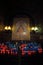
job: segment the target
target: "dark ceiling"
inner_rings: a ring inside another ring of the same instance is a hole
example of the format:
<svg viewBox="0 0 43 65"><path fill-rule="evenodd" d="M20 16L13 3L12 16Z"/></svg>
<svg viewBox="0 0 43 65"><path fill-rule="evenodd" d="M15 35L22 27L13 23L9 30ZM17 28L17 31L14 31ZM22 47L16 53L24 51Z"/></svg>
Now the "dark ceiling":
<svg viewBox="0 0 43 65"><path fill-rule="evenodd" d="M22 0L18 1L8 1L4 2L6 1L0 2L0 15L6 18L4 19L7 20L12 21L12 18L17 15L21 14L25 15L23 14L30 15L36 20L34 21L41 22L39 21L43 22L43 2L36 0L38 1L33 0L35 1L29 1L25 0L27 1Z"/></svg>

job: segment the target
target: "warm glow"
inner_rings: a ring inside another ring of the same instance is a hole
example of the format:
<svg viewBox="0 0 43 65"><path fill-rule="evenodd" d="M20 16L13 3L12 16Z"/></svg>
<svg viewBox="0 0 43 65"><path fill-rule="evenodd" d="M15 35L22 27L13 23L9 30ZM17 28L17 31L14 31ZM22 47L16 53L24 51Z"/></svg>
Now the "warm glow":
<svg viewBox="0 0 43 65"><path fill-rule="evenodd" d="M7 26L5 26L5 30L8 30Z"/></svg>
<svg viewBox="0 0 43 65"><path fill-rule="evenodd" d="M35 29L35 31L39 29L36 27L35 27L34 31Z"/></svg>
<svg viewBox="0 0 43 65"><path fill-rule="evenodd" d="M24 36L26 33L27 32L23 32Z"/></svg>
<svg viewBox="0 0 43 65"><path fill-rule="evenodd" d="M38 30L38 27L32 27L31 30L35 30L34 31Z"/></svg>
<svg viewBox="0 0 43 65"><path fill-rule="evenodd" d="M11 30L11 28L12 27L8 26L8 30Z"/></svg>
<svg viewBox="0 0 43 65"><path fill-rule="evenodd" d="M32 27L31 30L34 30L36 28Z"/></svg>
<svg viewBox="0 0 43 65"><path fill-rule="evenodd" d="M9 26L5 26L5 28L3 29L7 30L11 30L11 27Z"/></svg>

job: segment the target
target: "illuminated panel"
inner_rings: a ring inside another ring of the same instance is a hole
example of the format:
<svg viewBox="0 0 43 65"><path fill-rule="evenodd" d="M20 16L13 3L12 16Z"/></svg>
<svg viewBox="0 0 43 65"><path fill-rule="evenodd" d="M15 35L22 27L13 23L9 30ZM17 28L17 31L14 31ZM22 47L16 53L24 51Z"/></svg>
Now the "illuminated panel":
<svg viewBox="0 0 43 65"><path fill-rule="evenodd" d="M12 33L12 40L30 40L30 26L29 22L30 22L29 18L15 18L13 22Z"/></svg>

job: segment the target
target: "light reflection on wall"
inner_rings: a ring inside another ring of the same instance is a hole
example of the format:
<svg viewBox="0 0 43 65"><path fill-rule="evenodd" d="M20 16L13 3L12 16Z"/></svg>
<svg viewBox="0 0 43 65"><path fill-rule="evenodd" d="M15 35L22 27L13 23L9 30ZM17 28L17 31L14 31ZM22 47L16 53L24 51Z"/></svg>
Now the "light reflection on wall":
<svg viewBox="0 0 43 65"><path fill-rule="evenodd" d="M12 33L12 40L30 40L30 26L29 22L30 22L29 18L15 18L13 22Z"/></svg>

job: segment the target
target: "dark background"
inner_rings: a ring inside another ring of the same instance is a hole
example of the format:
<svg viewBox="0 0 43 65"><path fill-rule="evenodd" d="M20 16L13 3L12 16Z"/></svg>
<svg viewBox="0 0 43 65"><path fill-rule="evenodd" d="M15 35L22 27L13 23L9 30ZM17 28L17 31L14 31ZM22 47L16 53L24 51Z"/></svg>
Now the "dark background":
<svg viewBox="0 0 43 65"><path fill-rule="evenodd" d="M24 1L26 0L22 0L18 1L20 0L16 1L17 0L13 1L9 0L11 1L6 0L8 1L4 1L0 2L0 16L3 16L6 22L10 21L9 22L11 23L13 19L14 16L21 14L29 15L33 17L32 18L36 21L34 22L37 22L37 25L40 21L41 22L43 23L43 1L40 1L36 0L38 1L34 0L36 1L31 0L33 1L29 0L31 1L28 0Z"/></svg>

